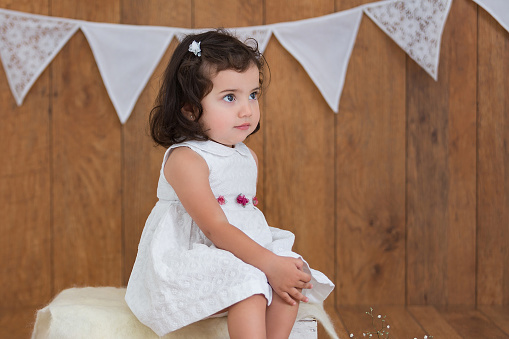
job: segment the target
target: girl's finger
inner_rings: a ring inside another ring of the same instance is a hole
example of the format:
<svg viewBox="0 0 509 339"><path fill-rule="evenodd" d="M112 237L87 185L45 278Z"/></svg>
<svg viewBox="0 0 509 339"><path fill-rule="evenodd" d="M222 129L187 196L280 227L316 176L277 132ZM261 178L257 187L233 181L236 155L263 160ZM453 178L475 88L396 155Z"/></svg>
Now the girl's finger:
<svg viewBox="0 0 509 339"><path fill-rule="evenodd" d="M312 284L309 282L299 281L295 287L296 287L300 289L310 289L312 288Z"/></svg>
<svg viewBox="0 0 509 339"><path fill-rule="evenodd" d="M296 267L300 270L302 270L304 265L303 261L300 259L296 259L295 263Z"/></svg>
<svg viewBox="0 0 509 339"><path fill-rule="evenodd" d="M279 295L282 299L290 305L294 306L296 303L294 299L287 293L284 293Z"/></svg>
<svg viewBox="0 0 509 339"><path fill-rule="evenodd" d="M307 282L311 281L311 275L306 273L302 271L300 272L299 273L299 280L306 282Z"/></svg>
<svg viewBox="0 0 509 339"><path fill-rule="evenodd" d="M294 299L298 301L308 302L309 299L300 292L299 290L295 289L294 290L292 293L293 300Z"/></svg>
<svg viewBox="0 0 509 339"><path fill-rule="evenodd" d="M312 289L313 285L309 282L307 282L301 281L297 287L301 288L302 289Z"/></svg>

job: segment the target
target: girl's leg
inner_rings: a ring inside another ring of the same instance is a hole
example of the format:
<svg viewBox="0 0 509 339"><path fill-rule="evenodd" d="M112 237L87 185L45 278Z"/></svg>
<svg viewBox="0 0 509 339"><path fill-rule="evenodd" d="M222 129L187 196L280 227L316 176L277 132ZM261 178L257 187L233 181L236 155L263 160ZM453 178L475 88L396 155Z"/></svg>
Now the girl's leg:
<svg viewBox="0 0 509 339"><path fill-rule="evenodd" d="M265 319L267 307L267 301L263 295L254 295L229 307L228 312L228 317L227 321L229 334L231 339L243 338L250 339L266 339L266 328Z"/></svg>
<svg viewBox="0 0 509 339"><path fill-rule="evenodd" d="M295 322L299 305L298 301L294 307L290 305L282 299L274 291L271 305L267 308L266 317L266 321L267 339L282 339L280 338L288 339Z"/></svg>

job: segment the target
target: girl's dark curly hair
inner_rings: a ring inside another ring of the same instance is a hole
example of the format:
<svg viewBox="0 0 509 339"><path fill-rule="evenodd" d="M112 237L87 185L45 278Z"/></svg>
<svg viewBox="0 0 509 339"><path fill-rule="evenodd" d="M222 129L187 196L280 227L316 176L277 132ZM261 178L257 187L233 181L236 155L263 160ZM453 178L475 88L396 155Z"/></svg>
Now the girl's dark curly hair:
<svg viewBox="0 0 509 339"><path fill-rule="evenodd" d="M191 140L208 140L200 122L203 111L201 101L212 89L213 84L210 77L223 70L232 69L242 73L254 64L259 69L260 75L259 79L261 89L263 82L263 71L266 64L264 57L259 51L256 40L250 39L244 44L225 30L220 29L197 34L187 35L177 47L165 71L164 78L154 106L150 113L149 123L151 136L156 143L166 148L176 143ZM200 42L201 57L187 50L193 41ZM185 105L192 107L195 114L195 119L190 119L181 111ZM258 125L252 134L259 130L260 124Z"/></svg>

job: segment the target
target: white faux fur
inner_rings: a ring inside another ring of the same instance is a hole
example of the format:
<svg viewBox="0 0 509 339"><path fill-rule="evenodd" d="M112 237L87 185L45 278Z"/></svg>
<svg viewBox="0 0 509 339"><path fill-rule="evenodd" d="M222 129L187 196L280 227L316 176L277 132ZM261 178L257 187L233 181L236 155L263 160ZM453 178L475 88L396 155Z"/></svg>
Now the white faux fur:
<svg viewBox="0 0 509 339"><path fill-rule="evenodd" d="M121 338L139 339L176 339L199 338L215 339L228 338L226 318L218 318L206 319L195 323L161 337L157 336L152 330L140 323L130 310L124 300L125 288L103 287L86 287L84 288L73 288L62 291L49 305L38 311L36 321L32 335L32 339L86 339L94 338L115 339ZM322 305L301 303L297 318L298 320L311 317L320 321L331 338L338 339L331 322Z"/></svg>

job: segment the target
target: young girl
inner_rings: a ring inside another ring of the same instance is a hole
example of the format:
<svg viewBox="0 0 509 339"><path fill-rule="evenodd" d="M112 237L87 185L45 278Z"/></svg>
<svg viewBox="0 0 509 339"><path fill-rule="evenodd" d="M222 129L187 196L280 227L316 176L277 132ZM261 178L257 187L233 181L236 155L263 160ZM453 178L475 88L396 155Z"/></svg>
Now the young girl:
<svg viewBox="0 0 509 339"><path fill-rule="evenodd" d="M257 156L242 142L250 135L258 131L260 118L258 98L262 88L264 59L255 47L245 45L225 31L210 31L200 34L187 36L176 49L167 68L156 106L150 116L151 134L156 143L168 148L164 157L157 190L159 200L148 218L140 241L137 258L127 287L126 301L137 318L161 336L204 318L227 314L228 330L231 338L288 338L296 318L299 302L322 302L335 287L326 276L310 268L299 256L291 251L295 235L289 232L269 227L261 211L256 208Z"/></svg>

